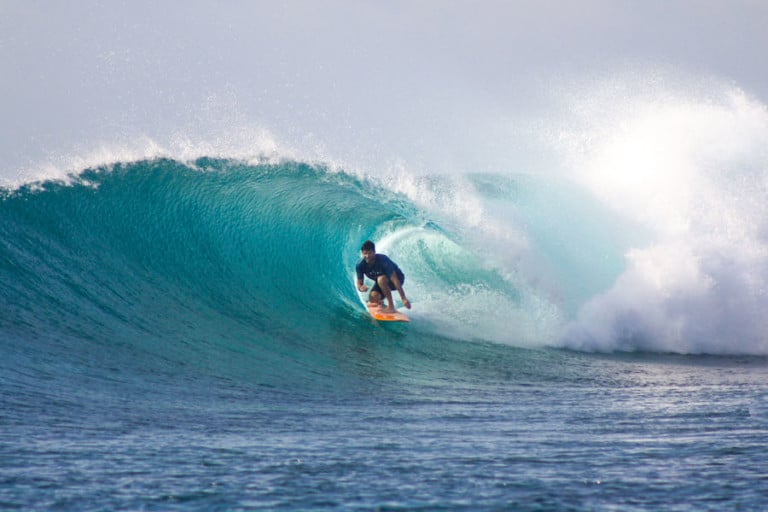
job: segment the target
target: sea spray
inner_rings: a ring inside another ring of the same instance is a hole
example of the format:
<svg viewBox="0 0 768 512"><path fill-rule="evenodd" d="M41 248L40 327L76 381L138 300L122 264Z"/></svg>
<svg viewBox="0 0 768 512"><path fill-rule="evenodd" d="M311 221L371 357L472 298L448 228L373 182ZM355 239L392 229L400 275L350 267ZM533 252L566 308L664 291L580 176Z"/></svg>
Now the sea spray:
<svg viewBox="0 0 768 512"><path fill-rule="evenodd" d="M765 105L735 88L713 83L705 92L641 90L606 93L579 109L578 129L563 135L568 144L569 165L575 179L633 229L646 233L644 242L639 239L625 252L626 269L611 288L587 301L563 340L569 347L597 350L643 350L690 353L768 353L768 322L764 314L768 304L768 111Z"/></svg>

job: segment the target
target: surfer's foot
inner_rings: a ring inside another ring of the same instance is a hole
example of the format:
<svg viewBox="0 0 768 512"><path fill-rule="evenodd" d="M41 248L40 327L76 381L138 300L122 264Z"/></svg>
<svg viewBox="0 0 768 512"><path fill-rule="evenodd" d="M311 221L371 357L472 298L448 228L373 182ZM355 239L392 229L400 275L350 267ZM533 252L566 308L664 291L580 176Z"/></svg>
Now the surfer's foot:
<svg viewBox="0 0 768 512"><path fill-rule="evenodd" d="M396 309L392 307L383 307L382 312L385 313L395 313L396 311Z"/></svg>

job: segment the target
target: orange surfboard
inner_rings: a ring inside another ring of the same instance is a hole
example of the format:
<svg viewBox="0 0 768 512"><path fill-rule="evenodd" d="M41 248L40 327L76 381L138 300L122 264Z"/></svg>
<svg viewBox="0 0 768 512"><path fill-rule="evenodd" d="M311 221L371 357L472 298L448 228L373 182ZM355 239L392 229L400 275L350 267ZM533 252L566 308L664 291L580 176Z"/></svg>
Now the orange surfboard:
<svg viewBox="0 0 768 512"><path fill-rule="evenodd" d="M367 305L368 310L371 315L374 319L382 321L403 322L410 322L409 317L402 313L398 311L392 313L388 313L384 312L380 305Z"/></svg>

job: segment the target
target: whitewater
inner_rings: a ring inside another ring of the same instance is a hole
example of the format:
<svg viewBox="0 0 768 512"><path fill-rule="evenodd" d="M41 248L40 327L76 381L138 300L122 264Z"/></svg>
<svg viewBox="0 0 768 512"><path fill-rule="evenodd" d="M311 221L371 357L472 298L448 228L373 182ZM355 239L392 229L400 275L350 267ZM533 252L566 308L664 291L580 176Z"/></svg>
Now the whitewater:
<svg viewBox="0 0 768 512"><path fill-rule="evenodd" d="M761 510L768 502L765 449L768 432L768 110L759 77L749 84L648 59L587 73L571 68L528 23L553 22L579 48L594 49L565 20L573 16L620 42L598 15L580 14L562 4L557 16L530 5L493 5L478 12L452 3L436 21L428 3L411 8L407 20L389 9L359 6L259 8L260 31L253 31L244 6L159 6L149 19L137 7L92 5L92 11L8 4L0 38L0 56L11 78L4 86L0 179L0 504L2 510ZM405 271L410 324L380 324L369 317L353 281L362 243L370 238ZM513 14L518 31L508 36L494 17ZM61 34L56 52L50 54L44 33ZM405 30L417 26L436 39L431 43ZM621 55L648 48L616 42ZM533 57L517 48L524 42L540 49ZM395 24L399 40L382 37ZM352 60L348 69L329 48ZM61 54L81 58L62 65ZM620 26L630 19L612 12Z"/></svg>

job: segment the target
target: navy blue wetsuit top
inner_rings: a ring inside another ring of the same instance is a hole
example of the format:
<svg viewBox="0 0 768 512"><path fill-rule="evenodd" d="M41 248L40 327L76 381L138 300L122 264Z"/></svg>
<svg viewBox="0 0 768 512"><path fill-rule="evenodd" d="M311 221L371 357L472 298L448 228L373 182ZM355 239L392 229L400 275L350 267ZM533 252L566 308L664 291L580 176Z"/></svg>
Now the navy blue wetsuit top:
<svg viewBox="0 0 768 512"><path fill-rule="evenodd" d="M356 267L357 276L358 280L363 280L363 273L369 278L375 281L381 275L391 276L395 271L402 284L405 276L401 270L390 258L383 254L375 254L375 260L372 265L368 265L364 258L359 262Z"/></svg>

